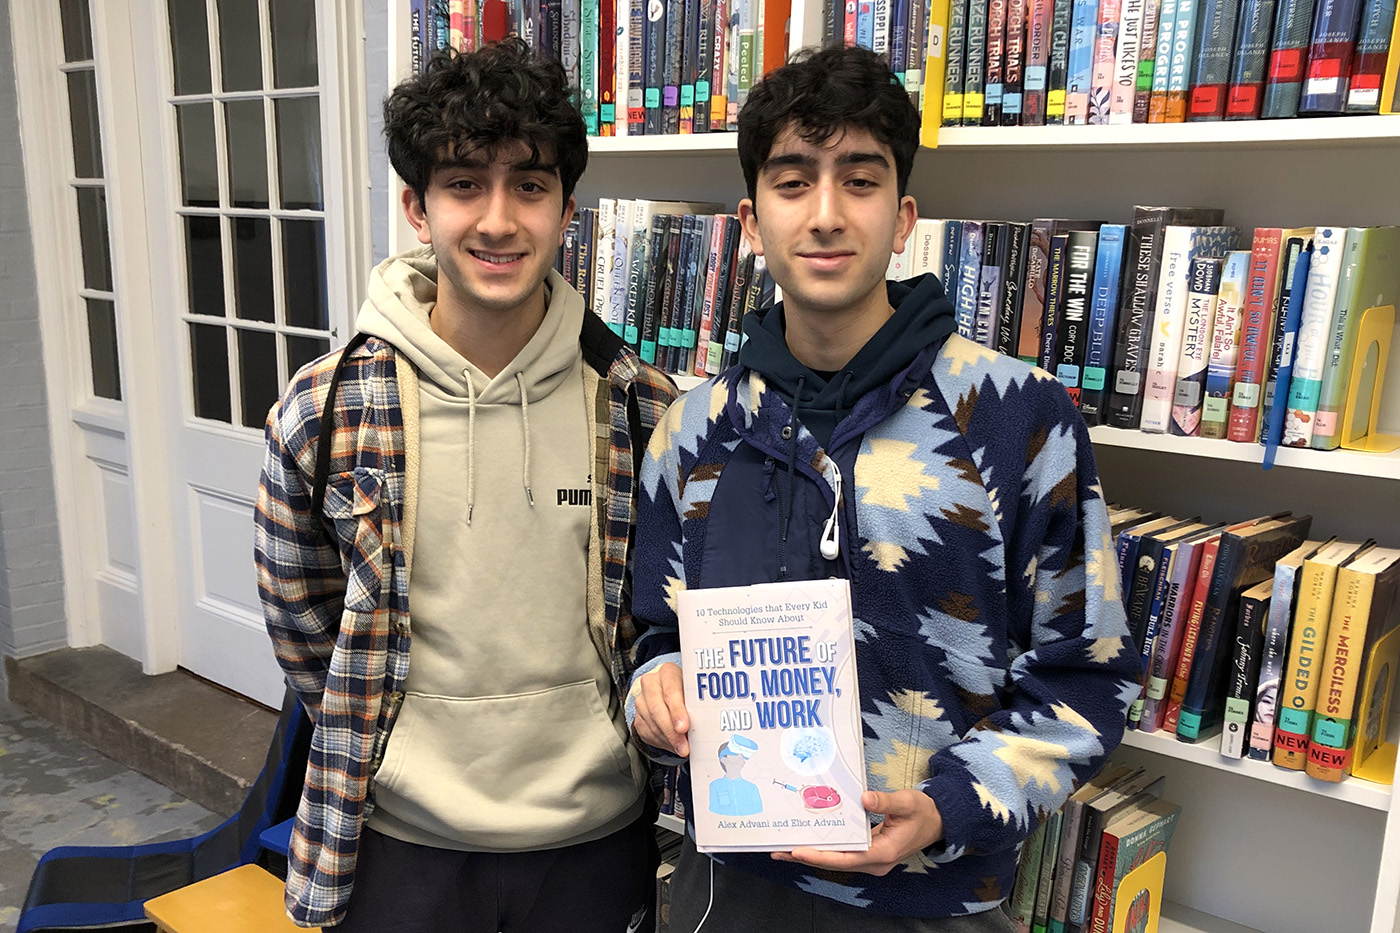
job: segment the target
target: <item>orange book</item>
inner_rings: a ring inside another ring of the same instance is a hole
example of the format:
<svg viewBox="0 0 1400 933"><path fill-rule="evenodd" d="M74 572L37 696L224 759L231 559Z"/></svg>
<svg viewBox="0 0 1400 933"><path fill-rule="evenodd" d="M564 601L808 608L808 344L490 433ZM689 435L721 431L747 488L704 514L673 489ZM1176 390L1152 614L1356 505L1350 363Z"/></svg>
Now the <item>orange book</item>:
<svg viewBox="0 0 1400 933"><path fill-rule="evenodd" d="M765 74L785 64L790 46L791 0L763 0L763 43L760 74Z"/></svg>

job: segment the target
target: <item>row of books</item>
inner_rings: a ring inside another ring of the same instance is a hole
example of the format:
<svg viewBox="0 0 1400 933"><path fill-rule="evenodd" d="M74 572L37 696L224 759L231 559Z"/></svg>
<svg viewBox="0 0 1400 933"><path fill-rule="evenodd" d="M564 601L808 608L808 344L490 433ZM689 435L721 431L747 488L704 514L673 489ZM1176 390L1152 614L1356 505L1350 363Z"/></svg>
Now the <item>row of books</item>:
<svg viewBox="0 0 1400 933"><path fill-rule="evenodd" d="M1160 798L1165 779L1142 770L1111 764L1072 794L1064 806L1040 824L1023 845L1012 892L1006 907L1019 930L1064 933L1108 933L1113 929L1146 930L1148 916L1159 916L1160 900L1132 897L1138 891L1123 884L1130 872L1167 850L1181 813L1181 806ZM1115 912L1132 911L1127 925L1115 924Z"/></svg>
<svg viewBox="0 0 1400 933"><path fill-rule="evenodd" d="M1378 112L1396 11L1393 0L951 0L942 125L1123 124L1291 117L1299 115Z"/></svg>
<svg viewBox="0 0 1400 933"><path fill-rule="evenodd" d="M567 229L556 264L562 274L583 296L586 304L647 361L674 375L713 376L731 365L740 346L743 318L750 312L772 305L774 288L762 257L756 256L742 234L737 216L722 213L721 204L601 198L597 208L581 209Z"/></svg>
<svg viewBox="0 0 1400 933"><path fill-rule="evenodd" d="M1030 223L920 219L903 253L894 255L888 275L899 279L930 271L939 275L956 306L959 333L988 347L1041 366L1063 382L1088 423L1250 443L1271 438L1287 446L1333 449L1341 444L1340 428L1362 312L1371 306L1393 304L1400 296L1400 227L1256 228L1247 244L1219 209L1137 206L1131 224L1041 218ZM1276 412L1275 397L1286 401Z"/></svg>
<svg viewBox="0 0 1400 933"><path fill-rule="evenodd" d="M1232 524L1185 519L1120 506L1110 512L1128 621L1143 664L1144 692L1129 714L1129 728L1171 733L1184 742L1218 741L1224 758L1252 758L1337 783L1352 773L1389 784L1394 768L1394 746L1386 743L1387 716L1394 689L1392 673L1400 659L1400 551L1369 542L1309 539L1312 517L1279 513Z"/></svg>
<svg viewBox="0 0 1400 933"><path fill-rule="evenodd" d="M430 55L445 47L467 51L510 34L522 37L534 48L560 61L580 94L580 108L590 135L658 135L737 130L737 114L752 85L768 71L784 63L788 50L791 0L450 0L410 0L411 59L416 74Z"/></svg>
<svg viewBox="0 0 1400 933"><path fill-rule="evenodd" d="M655 914L656 918L654 929L656 933L666 933L670 930L671 880L679 860L682 844L680 835L664 830L658 829L656 836L660 859L657 869L656 882Z"/></svg>

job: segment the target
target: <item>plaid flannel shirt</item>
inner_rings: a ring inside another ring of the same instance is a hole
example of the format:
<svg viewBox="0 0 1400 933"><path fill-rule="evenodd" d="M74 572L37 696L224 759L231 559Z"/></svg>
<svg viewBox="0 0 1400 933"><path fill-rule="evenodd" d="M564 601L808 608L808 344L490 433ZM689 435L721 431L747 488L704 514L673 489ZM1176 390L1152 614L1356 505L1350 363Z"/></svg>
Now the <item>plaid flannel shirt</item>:
<svg viewBox="0 0 1400 933"><path fill-rule="evenodd" d="M332 451L322 515L310 515L317 443L327 394L340 350L303 366L269 415L266 427L267 446L255 519L255 558L265 618L279 664L316 724L289 854L286 907L293 921L306 926L327 926L342 920L353 882L361 826L373 807L370 788L402 700L411 638L408 584L409 555L403 532L405 496L412 491L409 461L416 472L416 425L406 423L399 387L417 379L400 377L397 352L385 341L371 338L346 357L333 409ZM590 567L602 570L601 605L590 599L590 633L609 666L620 697L632 667L632 647L636 634L630 612L630 549L636 510L637 467L652 430L676 394L670 379L642 361L594 315L586 313L580 340L586 367L599 376L594 411L597 556L590 554Z"/></svg>

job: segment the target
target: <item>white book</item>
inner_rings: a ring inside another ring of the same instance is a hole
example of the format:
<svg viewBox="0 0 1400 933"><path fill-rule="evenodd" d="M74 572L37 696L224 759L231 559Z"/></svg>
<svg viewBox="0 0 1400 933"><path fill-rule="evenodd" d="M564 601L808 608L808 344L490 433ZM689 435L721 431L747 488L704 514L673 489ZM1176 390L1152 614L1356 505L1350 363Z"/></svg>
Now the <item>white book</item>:
<svg viewBox="0 0 1400 933"><path fill-rule="evenodd" d="M630 0L616 0L615 27L615 47L614 136L628 136L629 85L630 41Z"/></svg>
<svg viewBox="0 0 1400 933"><path fill-rule="evenodd" d="M632 241L632 199L618 199L616 203L614 225L613 248L609 278L609 316L607 321L611 329L620 336L623 332L627 289L627 281Z"/></svg>
<svg viewBox="0 0 1400 933"><path fill-rule="evenodd" d="M838 851L865 851L870 845L870 822L861 802L866 784L849 580L827 579L680 591L677 602L687 704L696 843L698 851L786 851L800 845Z"/></svg>
<svg viewBox="0 0 1400 933"><path fill-rule="evenodd" d="M1212 339L1212 330L1219 294L1223 260L1207 257L1199 257L1191 263L1180 356L1178 360L1176 385L1170 427L1171 433L1181 436L1199 436L1205 379Z"/></svg>
<svg viewBox="0 0 1400 933"><path fill-rule="evenodd" d="M1315 229L1314 248L1308 273L1299 326L1281 445L1308 448L1313 435L1327 351L1333 334L1334 312L1343 266L1348 228L1319 226Z"/></svg>
<svg viewBox="0 0 1400 933"><path fill-rule="evenodd" d="M1118 35L1109 120L1109 124L1131 124L1132 120L1140 53L1143 46L1143 34L1146 0L1123 0Z"/></svg>
<svg viewBox="0 0 1400 933"><path fill-rule="evenodd" d="M610 198L600 198L598 203L596 241L594 249L593 300L592 310L605 322L611 321L611 285L612 255L615 247L614 238L617 200Z"/></svg>

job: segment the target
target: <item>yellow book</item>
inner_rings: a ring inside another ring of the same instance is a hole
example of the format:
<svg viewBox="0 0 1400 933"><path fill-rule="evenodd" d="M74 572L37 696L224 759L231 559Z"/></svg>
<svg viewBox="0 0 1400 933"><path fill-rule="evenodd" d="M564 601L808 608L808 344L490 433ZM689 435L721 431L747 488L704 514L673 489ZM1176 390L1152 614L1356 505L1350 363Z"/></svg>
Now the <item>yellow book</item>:
<svg viewBox="0 0 1400 933"><path fill-rule="evenodd" d="M1274 738L1273 760L1275 765L1293 770L1304 770L1312 717L1317 695L1316 670L1325 646L1335 583L1339 566L1366 546L1355 542L1334 541L1303 563L1287 659L1283 671Z"/></svg>
<svg viewBox="0 0 1400 933"><path fill-rule="evenodd" d="M1354 714L1364 661L1381 633L1392 627L1397 593L1400 583L1400 550L1373 546L1339 569L1324 660L1317 672L1318 697L1305 770L1310 777L1337 783L1351 771Z"/></svg>
<svg viewBox="0 0 1400 933"><path fill-rule="evenodd" d="M939 131L945 115L944 91L946 75L947 24L950 6L949 0L932 0L928 13L927 51L922 77L921 96L922 106L921 145L930 148L937 148ZM961 99L956 112L961 113ZM945 103L951 107L951 100Z"/></svg>
<svg viewBox="0 0 1400 933"><path fill-rule="evenodd" d="M1380 103L1380 113L1389 114L1400 112L1400 96L1396 96L1399 89L1397 85L1400 74L1400 16L1397 16L1393 24L1386 66L1384 72Z"/></svg>

